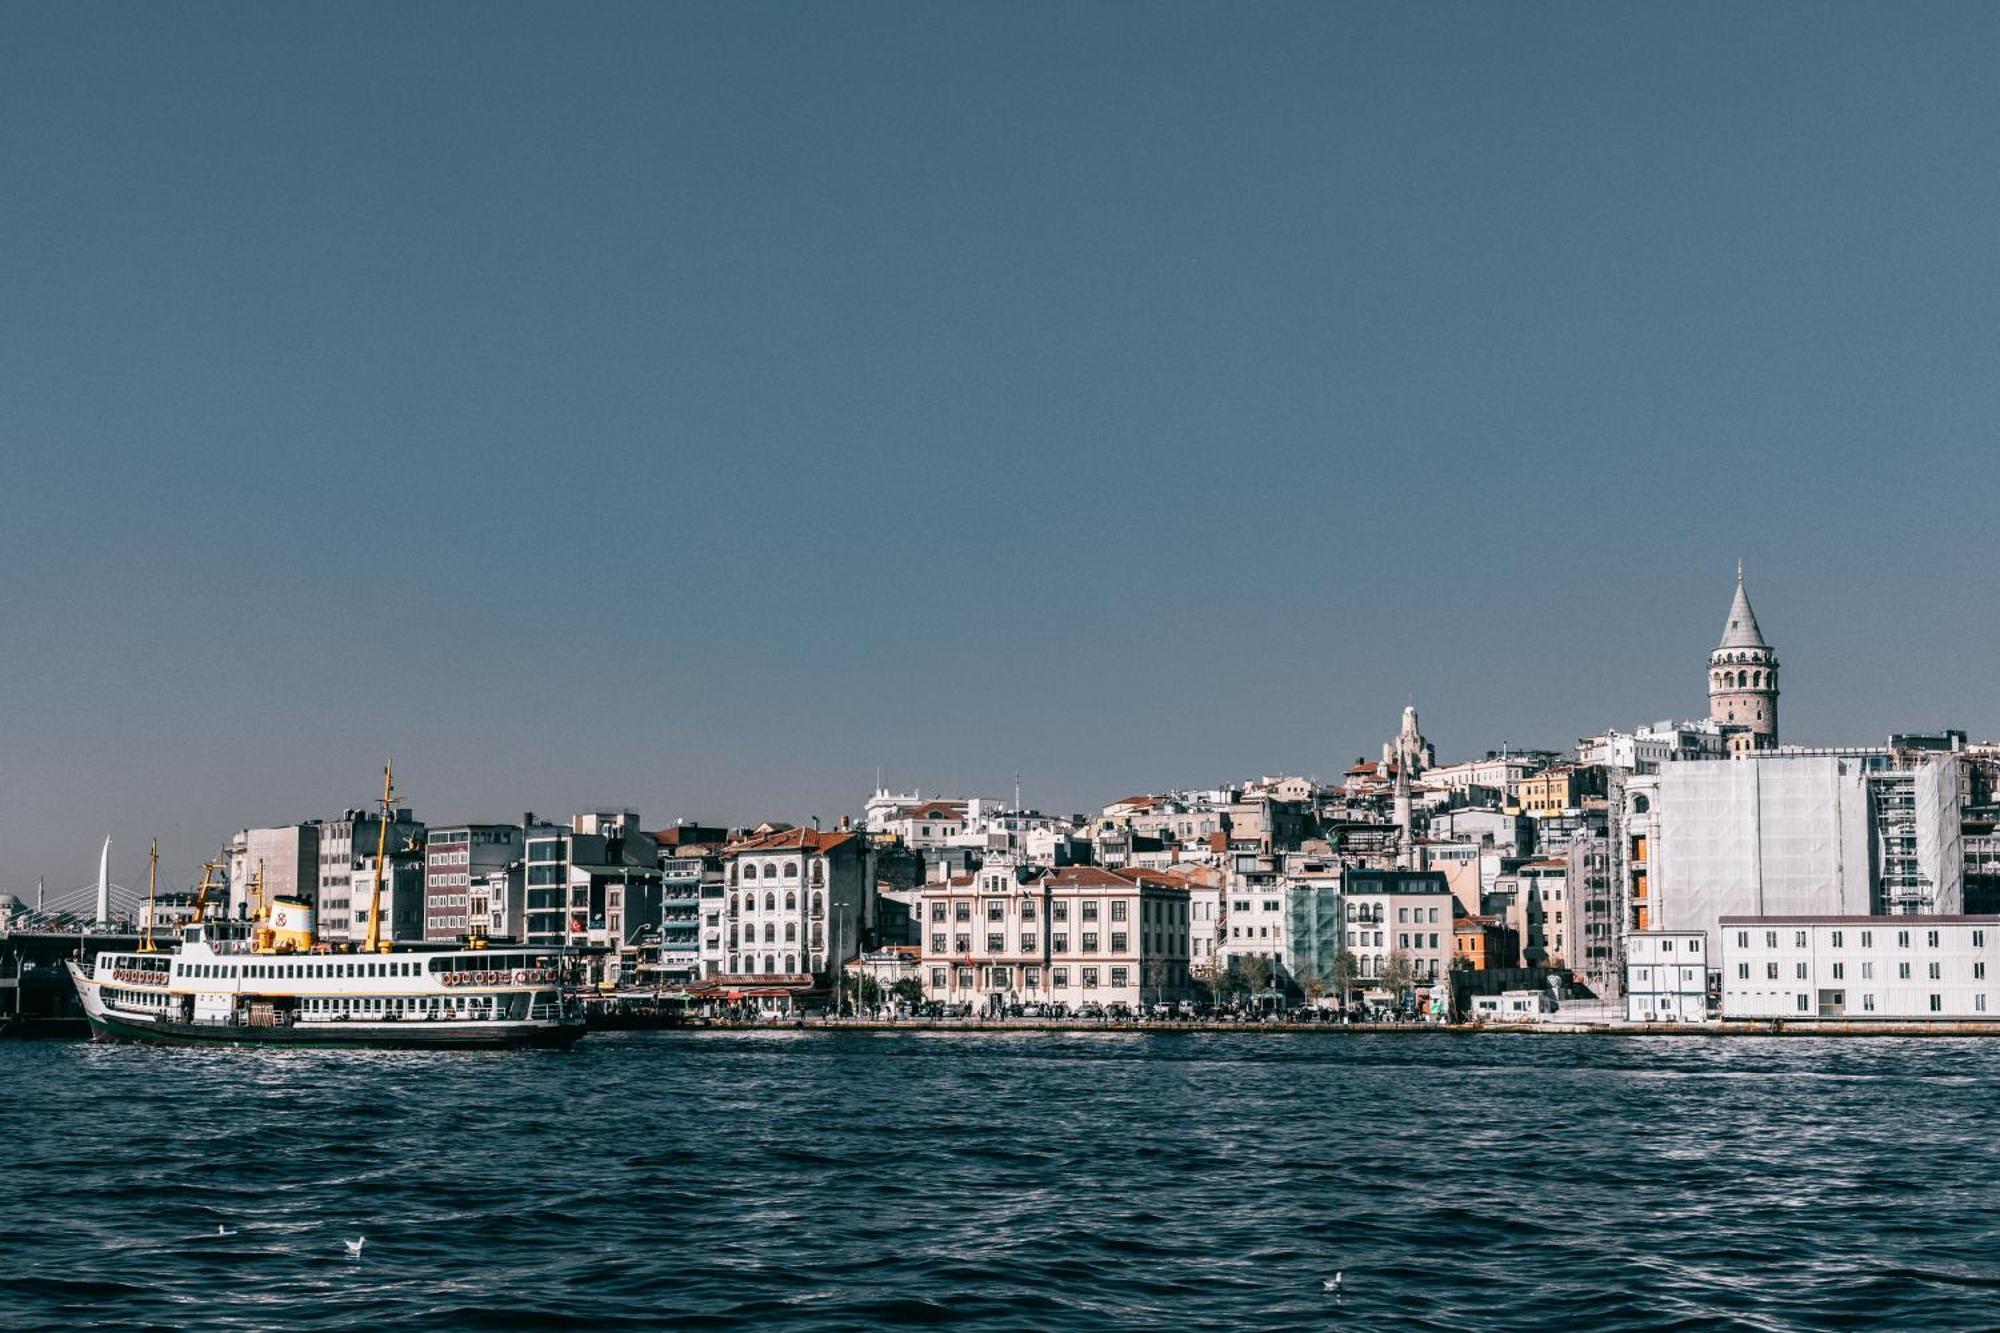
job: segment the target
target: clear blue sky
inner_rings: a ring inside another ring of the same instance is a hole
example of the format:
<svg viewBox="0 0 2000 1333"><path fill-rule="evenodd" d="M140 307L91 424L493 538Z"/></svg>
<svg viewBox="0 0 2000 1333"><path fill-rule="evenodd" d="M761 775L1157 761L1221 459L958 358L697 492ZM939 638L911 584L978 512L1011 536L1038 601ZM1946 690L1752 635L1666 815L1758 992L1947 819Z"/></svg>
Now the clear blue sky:
<svg viewBox="0 0 2000 1333"><path fill-rule="evenodd" d="M1593 729L1703 711L1703 657L1719 633L1737 555L1785 668L1786 739L1870 742L1901 726L2000 732L1992 441L1999 415L2000 9L1990 5L1188 5L1184 4L7 5L0 17L0 888L82 883L108 831L128 881L156 831L175 879L235 827L329 814L368 799L391 752L422 815L462 819L630 803L652 820L803 818L857 807L882 762L893 785L1025 795L1045 808L1084 808L1132 790L1282 771L1330 772L1387 737L1412 690L1443 756L1570 742Z"/></svg>

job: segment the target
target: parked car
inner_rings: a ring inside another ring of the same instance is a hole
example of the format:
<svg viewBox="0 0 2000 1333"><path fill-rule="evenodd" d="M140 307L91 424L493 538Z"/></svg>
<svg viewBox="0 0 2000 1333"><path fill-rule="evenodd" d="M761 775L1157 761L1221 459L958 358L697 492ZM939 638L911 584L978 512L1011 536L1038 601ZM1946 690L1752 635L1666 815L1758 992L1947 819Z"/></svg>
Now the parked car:
<svg viewBox="0 0 2000 1333"><path fill-rule="evenodd" d="M1079 1005L1076 1011L1075 1016L1081 1019L1090 1019L1101 1020L1106 1017L1106 1012L1103 1006L1097 1002L1091 1001Z"/></svg>

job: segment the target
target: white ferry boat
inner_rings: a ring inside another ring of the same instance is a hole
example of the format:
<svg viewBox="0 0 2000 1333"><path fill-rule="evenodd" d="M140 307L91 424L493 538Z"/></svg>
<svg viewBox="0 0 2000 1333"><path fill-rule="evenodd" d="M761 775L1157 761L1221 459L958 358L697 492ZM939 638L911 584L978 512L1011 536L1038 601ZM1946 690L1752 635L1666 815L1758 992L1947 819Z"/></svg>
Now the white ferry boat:
<svg viewBox="0 0 2000 1333"><path fill-rule="evenodd" d="M260 868L255 922L211 923L205 921L213 865L206 867L192 921L177 948L155 949L150 926L137 952L104 954L67 963L94 1037L101 1040L159 1043L404 1048L569 1047L586 1032L582 1006L571 997L571 959L564 950L473 942L459 945L387 944L379 938L381 873L377 874L366 945L337 948L317 940L315 909L304 901L264 901ZM385 770L383 809L393 811L393 781ZM376 866L383 866L385 847L378 838ZM394 814L381 823L383 840Z"/></svg>
<svg viewBox="0 0 2000 1333"><path fill-rule="evenodd" d="M253 938L216 938L226 927L190 925L186 942L172 951L99 954L92 962L68 964L93 1035L100 1040L182 1044L255 1044L392 1048L569 1047L586 1031L580 1006L565 997L564 976L569 961L558 951L497 945L486 948L401 946L373 953L259 951ZM305 911L300 904L280 903L280 910Z"/></svg>

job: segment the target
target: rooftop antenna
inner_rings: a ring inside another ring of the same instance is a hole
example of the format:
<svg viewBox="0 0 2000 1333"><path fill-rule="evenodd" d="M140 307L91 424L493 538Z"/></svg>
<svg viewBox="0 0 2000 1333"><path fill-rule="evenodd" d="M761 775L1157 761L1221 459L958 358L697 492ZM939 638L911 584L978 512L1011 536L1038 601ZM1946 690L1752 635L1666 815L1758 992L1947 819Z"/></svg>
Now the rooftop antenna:
<svg viewBox="0 0 2000 1333"><path fill-rule="evenodd" d="M1022 809L1021 798L1021 772L1017 769L1014 776L1014 800L1013 807L1015 812L1019 813Z"/></svg>

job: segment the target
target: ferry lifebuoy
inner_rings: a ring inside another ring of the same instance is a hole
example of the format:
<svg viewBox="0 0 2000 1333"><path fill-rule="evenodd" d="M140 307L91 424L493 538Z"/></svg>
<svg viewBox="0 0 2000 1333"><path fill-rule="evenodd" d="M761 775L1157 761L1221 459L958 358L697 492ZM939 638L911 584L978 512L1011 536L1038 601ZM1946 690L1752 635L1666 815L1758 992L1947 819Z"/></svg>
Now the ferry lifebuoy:
<svg viewBox="0 0 2000 1333"><path fill-rule="evenodd" d="M513 979L516 984L527 984L529 979L529 975L526 969L516 969Z"/></svg>

